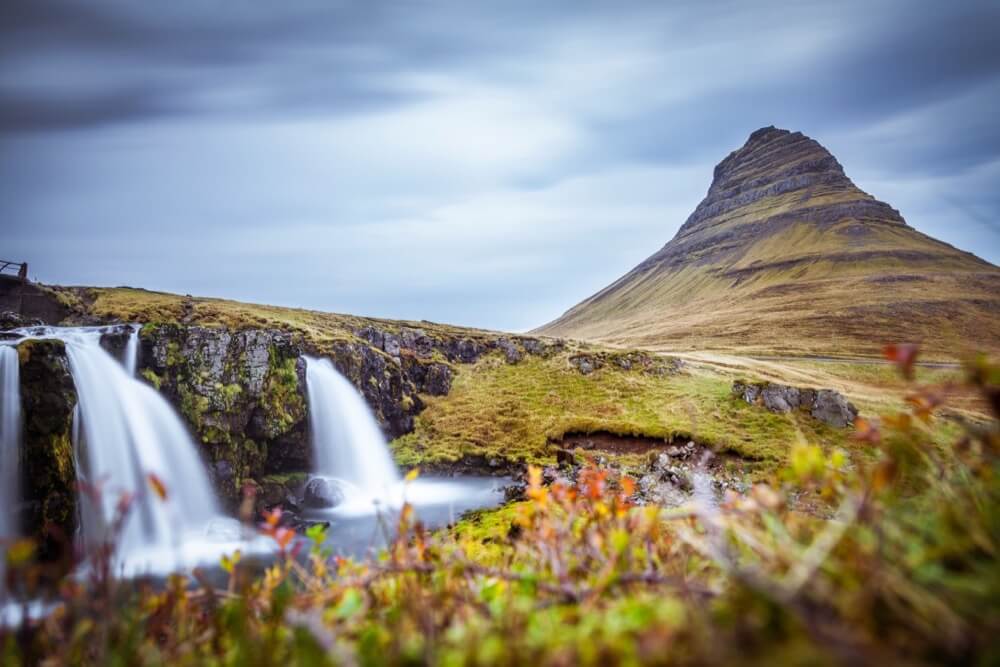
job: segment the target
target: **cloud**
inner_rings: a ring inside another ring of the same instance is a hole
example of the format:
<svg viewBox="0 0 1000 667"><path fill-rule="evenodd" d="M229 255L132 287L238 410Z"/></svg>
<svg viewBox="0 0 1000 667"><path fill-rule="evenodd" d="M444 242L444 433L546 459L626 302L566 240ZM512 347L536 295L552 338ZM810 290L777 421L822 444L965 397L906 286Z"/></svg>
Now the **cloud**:
<svg viewBox="0 0 1000 667"><path fill-rule="evenodd" d="M858 184L897 207L920 230L1000 262L1000 239L984 221L1000 219L995 187L1000 140L992 111L1000 102L1000 50L994 38L1000 17L994 2L915 6L911 3L729 3L469 2L362 3L303 0L291 3L136 3L129 0L16 0L0 6L0 217L7 254L28 259L40 278L54 282L136 285L327 309L515 329L535 326L608 283L666 243L708 188L713 166L758 127L771 124L804 131L832 149Z"/></svg>

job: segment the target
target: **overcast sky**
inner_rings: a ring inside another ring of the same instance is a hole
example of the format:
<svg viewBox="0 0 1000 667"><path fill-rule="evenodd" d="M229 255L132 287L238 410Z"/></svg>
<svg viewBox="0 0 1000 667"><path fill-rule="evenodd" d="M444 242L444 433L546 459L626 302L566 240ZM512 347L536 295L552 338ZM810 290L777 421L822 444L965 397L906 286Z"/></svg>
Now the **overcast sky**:
<svg viewBox="0 0 1000 667"><path fill-rule="evenodd" d="M621 275L666 243L706 192L714 165L758 127L770 124L808 134L834 152L858 186L899 209L911 226L1000 264L1000 3L994 2L683 2L359 2L3 0L0 13L0 258L29 261L35 279L60 284L124 285L352 313L520 330L540 325Z"/></svg>

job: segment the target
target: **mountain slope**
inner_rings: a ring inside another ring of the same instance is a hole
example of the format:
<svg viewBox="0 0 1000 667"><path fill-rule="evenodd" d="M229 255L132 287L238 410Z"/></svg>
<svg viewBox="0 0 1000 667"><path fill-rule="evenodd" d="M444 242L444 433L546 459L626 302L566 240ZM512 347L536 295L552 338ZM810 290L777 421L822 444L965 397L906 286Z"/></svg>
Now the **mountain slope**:
<svg viewBox="0 0 1000 667"><path fill-rule="evenodd" d="M768 127L755 131L744 145L717 165L709 192L669 243L620 279L541 328L538 333L659 349L738 349L745 352L812 354L875 354L882 342L919 341L932 356L949 357L962 353L968 342L989 350L1000 350L1000 268L908 227L898 211L855 187L835 157L817 142L799 133Z"/></svg>

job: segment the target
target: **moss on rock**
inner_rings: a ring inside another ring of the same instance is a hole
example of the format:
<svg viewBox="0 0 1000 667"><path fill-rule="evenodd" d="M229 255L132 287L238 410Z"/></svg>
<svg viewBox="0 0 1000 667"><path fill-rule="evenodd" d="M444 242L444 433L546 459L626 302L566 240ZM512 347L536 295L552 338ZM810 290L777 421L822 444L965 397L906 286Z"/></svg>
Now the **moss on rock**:
<svg viewBox="0 0 1000 667"><path fill-rule="evenodd" d="M190 426L210 462L217 489L222 496L233 503L238 499L243 485L270 472L308 466L308 445L306 436L304 379L297 366L300 351L287 332L249 329L239 331L174 324L144 325L140 335L142 349L140 375L163 393L176 407Z"/></svg>
<svg viewBox="0 0 1000 667"><path fill-rule="evenodd" d="M31 340L19 343L20 385L24 421L23 442L20 457L23 495L26 501L26 511L23 518L27 534L43 537L40 544L43 557L54 558L60 555L60 546L69 547L77 524L76 467L72 438L73 418L77 397L68 362L64 342L56 340ZM47 529L55 528L61 539L54 539L56 535Z"/></svg>

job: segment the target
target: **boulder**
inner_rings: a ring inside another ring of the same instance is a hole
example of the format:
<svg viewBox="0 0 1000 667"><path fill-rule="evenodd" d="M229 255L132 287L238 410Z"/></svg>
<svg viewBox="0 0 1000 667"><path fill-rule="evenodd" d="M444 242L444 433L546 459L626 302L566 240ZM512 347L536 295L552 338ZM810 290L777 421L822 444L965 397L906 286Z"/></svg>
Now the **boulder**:
<svg viewBox="0 0 1000 667"><path fill-rule="evenodd" d="M674 507L682 505L690 500L690 495L668 480L664 480L659 474L649 474L641 477L638 482L638 489L642 496L647 502L665 507Z"/></svg>
<svg viewBox="0 0 1000 667"><path fill-rule="evenodd" d="M497 342L498 348L504 353L507 363L515 364L522 360L524 356L524 354L516 344L508 338L500 338Z"/></svg>
<svg viewBox="0 0 1000 667"><path fill-rule="evenodd" d="M603 362L598 358L587 355L576 355L569 358L569 363L577 369L582 374L586 376L602 366Z"/></svg>
<svg viewBox="0 0 1000 667"><path fill-rule="evenodd" d="M312 509L323 509L335 507L343 503L346 497L343 486L334 480L320 477L316 477L307 482L304 489L302 503L304 507Z"/></svg>
<svg viewBox="0 0 1000 667"><path fill-rule="evenodd" d="M451 348L452 354L448 354L449 358L454 358L463 363L475 363L487 351L487 347L482 343L472 339L466 338L459 341Z"/></svg>
<svg viewBox="0 0 1000 667"><path fill-rule="evenodd" d="M108 328L100 337L100 346L116 358L123 360L128 341L132 334L132 327L129 325L117 325Z"/></svg>
<svg viewBox="0 0 1000 667"><path fill-rule="evenodd" d="M815 397L810 411L813 417L832 426L839 427L846 427L853 424L858 414L857 408L852 404L840 393L832 390L824 389L815 392Z"/></svg>
<svg viewBox="0 0 1000 667"><path fill-rule="evenodd" d="M776 384L768 384L762 390L760 396L765 407L773 412L788 412L798 407L800 403L800 392L798 388Z"/></svg>
<svg viewBox="0 0 1000 667"><path fill-rule="evenodd" d="M846 397L834 390L826 389L801 388L773 383L753 383L737 380L732 384L732 393L747 403L754 405L761 405L772 412L783 413L796 409L806 410L813 418L833 426L842 428L853 424L858 414L856 407L848 401Z"/></svg>

